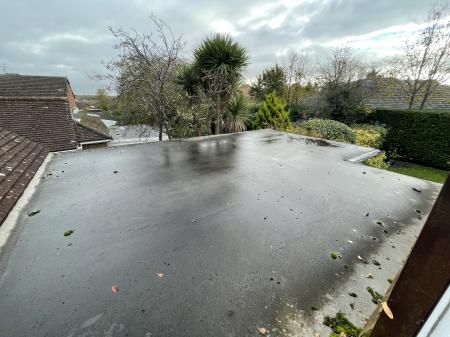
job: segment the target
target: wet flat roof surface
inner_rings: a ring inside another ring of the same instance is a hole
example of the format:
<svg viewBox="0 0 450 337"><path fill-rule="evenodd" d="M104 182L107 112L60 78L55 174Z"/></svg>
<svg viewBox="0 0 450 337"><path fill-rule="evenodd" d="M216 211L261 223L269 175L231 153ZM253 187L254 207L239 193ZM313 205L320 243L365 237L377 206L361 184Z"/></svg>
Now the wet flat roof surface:
<svg viewBox="0 0 450 337"><path fill-rule="evenodd" d="M0 259L0 336L16 337L31 336L256 336L259 326L275 328L280 314L288 304L306 310L348 277L342 265L354 266L357 256L375 252L380 244L395 230L417 218L416 208L428 212L438 188L435 184L348 162L349 158L365 153L368 149L350 145L319 143L272 131L262 131L185 141L144 144L57 154L50 164L27 209L42 211L33 217L22 215ZM344 258L336 262L330 258L330 251L340 251ZM383 221L390 232L381 234L376 221ZM73 235L64 237L64 231L74 229ZM422 193L413 192L412 187L420 188ZM111 291L114 285L118 286L118 292ZM345 244L351 238L353 245Z"/></svg>

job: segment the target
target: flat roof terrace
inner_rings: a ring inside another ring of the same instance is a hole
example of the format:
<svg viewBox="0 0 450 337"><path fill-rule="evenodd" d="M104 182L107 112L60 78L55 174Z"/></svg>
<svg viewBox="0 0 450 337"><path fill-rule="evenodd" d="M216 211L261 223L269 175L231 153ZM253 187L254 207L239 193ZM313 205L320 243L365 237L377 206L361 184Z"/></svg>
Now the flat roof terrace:
<svg viewBox="0 0 450 337"><path fill-rule="evenodd" d="M299 137L268 130L263 130L222 136L105 148L55 154L26 209L41 211L30 218L24 211L0 256L0 335L10 337L37 336L216 336L257 336L259 327L267 328L271 336L300 334L299 327L288 324L285 318L292 314L293 320L315 321L311 306L324 307L341 295L344 284L353 284L362 304L355 310L354 319L361 320L375 308L364 288L358 289L359 268L373 268L375 289L382 292L389 286L385 279L398 270L435 199L440 185L347 161L372 149ZM381 262L381 267L362 264L358 256L369 261L375 257ZM343 258L334 260L329 256L334 250ZM75 230L71 236L64 236L65 230ZM385 259L388 249L393 249L389 259ZM418 210L425 215L418 220Z"/></svg>

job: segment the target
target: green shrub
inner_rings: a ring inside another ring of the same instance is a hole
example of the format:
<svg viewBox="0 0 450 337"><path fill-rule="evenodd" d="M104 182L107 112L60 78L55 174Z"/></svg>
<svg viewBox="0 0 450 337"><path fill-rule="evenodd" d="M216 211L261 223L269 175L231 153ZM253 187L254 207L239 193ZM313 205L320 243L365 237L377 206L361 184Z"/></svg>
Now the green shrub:
<svg viewBox="0 0 450 337"><path fill-rule="evenodd" d="M372 111L366 103L366 93L361 81L346 82L342 83L335 81L329 81L322 87L322 100L321 104L322 116L346 123L359 122L365 120L367 116Z"/></svg>
<svg viewBox="0 0 450 337"><path fill-rule="evenodd" d="M247 126L247 130L253 130L255 127L254 122L256 117L257 111L258 113L260 106L261 108L261 102L257 102L251 99L250 99L248 103L248 108L249 120L251 121Z"/></svg>
<svg viewBox="0 0 450 337"><path fill-rule="evenodd" d="M353 143L356 141L356 137L354 131L349 127L345 124L337 121L326 119L311 119L302 124L303 129L306 130L306 134L310 136L328 139L343 142Z"/></svg>
<svg viewBox="0 0 450 337"><path fill-rule="evenodd" d="M386 161L387 158L385 153L381 153L371 158L368 159L363 163L369 166L376 167L374 168L386 169L390 166Z"/></svg>
<svg viewBox="0 0 450 337"><path fill-rule="evenodd" d="M103 122L100 117L96 116L88 115L87 113L83 112L80 116L80 123L84 125L100 132L106 135L110 135L107 127Z"/></svg>
<svg viewBox="0 0 450 337"><path fill-rule="evenodd" d="M310 109L306 106L300 103L297 103L290 107L289 111L291 120L294 122L300 121L305 118L303 117L308 114L309 110Z"/></svg>
<svg viewBox="0 0 450 337"><path fill-rule="evenodd" d="M387 135L387 129L380 125L374 124L356 124L351 126L351 127L355 133L356 137L356 144L364 146L372 147L378 149L382 148L385 139Z"/></svg>
<svg viewBox="0 0 450 337"><path fill-rule="evenodd" d="M414 162L445 169L450 169L450 112L423 110L383 110L381 109L374 112L370 115L370 119L386 125L389 129L384 148L389 152L396 150L397 154L406 159Z"/></svg>
<svg viewBox="0 0 450 337"><path fill-rule="evenodd" d="M255 117L254 124L254 128L258 129L263 128L273 128L279 130L287 130L291 124L288 113L285 109L285 105L277 96L275 92L270 93L272 94L267 95L261 106L258 111Z"/></svg>

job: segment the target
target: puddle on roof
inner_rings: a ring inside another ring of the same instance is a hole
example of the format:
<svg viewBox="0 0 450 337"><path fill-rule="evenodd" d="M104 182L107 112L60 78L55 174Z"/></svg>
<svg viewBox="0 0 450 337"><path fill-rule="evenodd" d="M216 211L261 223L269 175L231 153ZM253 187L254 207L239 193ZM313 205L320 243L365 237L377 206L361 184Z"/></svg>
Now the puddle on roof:
<svg viewBox="0 0 450 337"><path fill-rule="evenodd" d="M262 140L263 141L267 143L271 143L279 141L283 135L281 134L274 134L276 135L266 136L268 137L263 137Z"/></svg>

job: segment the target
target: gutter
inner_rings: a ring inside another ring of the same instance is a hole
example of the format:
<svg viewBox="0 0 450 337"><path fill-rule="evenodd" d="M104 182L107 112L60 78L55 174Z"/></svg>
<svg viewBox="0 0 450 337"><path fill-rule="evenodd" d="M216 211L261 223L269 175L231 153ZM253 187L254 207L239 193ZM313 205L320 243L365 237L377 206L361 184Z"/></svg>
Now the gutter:
<svg viewBox="0 0 450 337"><path fill-rule="evenodd" d="M85 145L98 144L110 142L112 140L110 139L102 139L104 140L100 140L90 141L80 142L81 147L83 145Z"/></svg>
<svg viewBox="0 0 450 337"><path fill-rule="evenodd" d="M100 144L106 144L112 141L110 140L112 139L102 139L104 140L100 140L90 141L80 142L77 148L79 150L83 150L83 148L84 146Z"/></svg>

